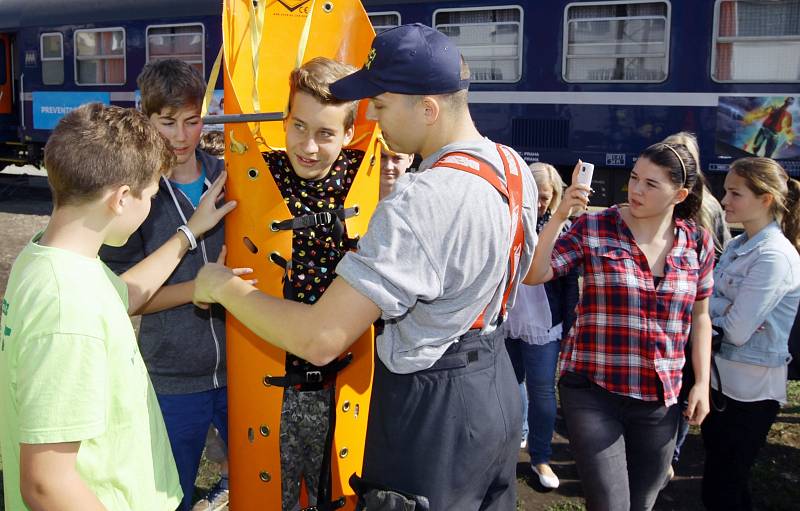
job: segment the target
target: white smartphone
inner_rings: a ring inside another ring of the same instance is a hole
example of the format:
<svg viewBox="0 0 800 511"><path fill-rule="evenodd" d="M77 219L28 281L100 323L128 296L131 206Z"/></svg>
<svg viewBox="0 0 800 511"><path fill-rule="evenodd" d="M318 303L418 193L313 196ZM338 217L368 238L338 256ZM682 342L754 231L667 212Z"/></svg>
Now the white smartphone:
<svg viewBox="0 0 800 511"><path fill-rule="evenodd" d="M592 163L582 162L579 171L577 178L577 182L591 187L592 178L593 176L594 166ZM588 193L584 192L587 197Z"/></svg>

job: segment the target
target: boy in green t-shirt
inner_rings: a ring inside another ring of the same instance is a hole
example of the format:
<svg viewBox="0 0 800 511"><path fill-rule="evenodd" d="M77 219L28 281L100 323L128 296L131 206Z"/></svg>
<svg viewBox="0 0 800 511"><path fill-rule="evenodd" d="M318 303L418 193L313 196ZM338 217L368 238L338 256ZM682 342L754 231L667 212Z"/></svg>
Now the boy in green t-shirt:
<svg viewBox="0 0 800 511"><path fill-rule="evenodd" d="M45 509L175 510L182 495L162 416L138 348L128 312L137 310L152 297L197 238L213 227L236 204L232 202L216 208L226 174L215 182L193 216L162 247L118 278L96 256L102 244L121 246L148 215L160 175L174 167L176 157L143 113L117 107L90 103L67 114L52 133L45 149L45 162L55 207L46 230L33 238L14 263L3 302L0 324L0 430L6 510Z"/></svg>

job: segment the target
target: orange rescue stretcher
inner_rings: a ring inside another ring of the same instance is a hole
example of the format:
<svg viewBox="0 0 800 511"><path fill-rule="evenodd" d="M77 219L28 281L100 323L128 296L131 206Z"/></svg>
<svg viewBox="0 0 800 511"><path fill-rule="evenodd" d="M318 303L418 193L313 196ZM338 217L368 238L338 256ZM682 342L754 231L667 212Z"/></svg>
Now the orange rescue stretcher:
<svg viewBox="0 0 800 511"><path fill-rule="evenodd" d="M374 32L359 0L261 0L224 0L222 20L224 61L225 164L228 171L227 198L238 200L238 206L226 219L226 241L229 267L253 267L260 291L281 298L283 269L269 260L273 254L291 259L291 231L272 231L271 222L292 218L260 152L284 147L283 117L288 104L290 70L320 55L359 67L367 58ZM229 314L227 324L229 416L230 507L234 511L281 509L281 485L279 439L283 387L269 385L268 378L285 374L285 353L254 334ZM373 371L374 332L371 327L351 346L352 362L337 374L335 400L335 429L331 452L332 501L338 509L355 509L355 497L347 481L352 473L361 474ZM350 238L364 233L378 199L380 164L379 132L376 124L365 119L366 102L361 102L352 147L366 153L345 203L345 208L358 207L359 214L346 220Z"/></svg>

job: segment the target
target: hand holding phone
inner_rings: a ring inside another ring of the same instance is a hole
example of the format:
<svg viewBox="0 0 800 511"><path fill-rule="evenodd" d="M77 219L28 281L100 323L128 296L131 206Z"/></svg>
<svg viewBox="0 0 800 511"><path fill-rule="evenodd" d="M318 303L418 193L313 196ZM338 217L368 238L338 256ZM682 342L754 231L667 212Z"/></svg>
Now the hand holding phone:
<svg viewBox="0 0 800 511"><path fill-rule="evenodd" d="M594 166L592 163L582 162L577 177L577 183L585 185L591 187L592 178L593 176ZM582 193L588 197L587 191Z"/></svg>

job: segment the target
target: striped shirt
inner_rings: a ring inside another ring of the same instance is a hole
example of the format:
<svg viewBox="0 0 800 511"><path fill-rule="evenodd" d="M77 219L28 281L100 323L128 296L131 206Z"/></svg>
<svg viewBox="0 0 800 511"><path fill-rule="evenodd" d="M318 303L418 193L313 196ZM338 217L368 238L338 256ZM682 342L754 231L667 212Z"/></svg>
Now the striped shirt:
<svg viewBox="0 0 800 511"><path fill-rule="evenodd" d="M576 266L583 265L583 294L578 306L576 324L565 341L561 357L564 370L584 375L608 391L646 401L662 401L668 406L676 403L680 389L682 368L685 362L684 348L689 336L694 302L707 298L712 294L714 252L711 236L692 221L676 219L673 245L665 258L664 277L656 286L646 259L616 206L600 212L583 214L556 243L551 260L555 278L565 275ZM703 246L698 250L697 241Z"/></svg>

